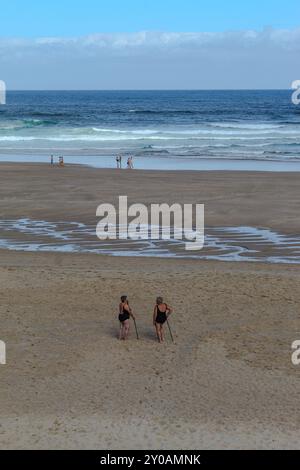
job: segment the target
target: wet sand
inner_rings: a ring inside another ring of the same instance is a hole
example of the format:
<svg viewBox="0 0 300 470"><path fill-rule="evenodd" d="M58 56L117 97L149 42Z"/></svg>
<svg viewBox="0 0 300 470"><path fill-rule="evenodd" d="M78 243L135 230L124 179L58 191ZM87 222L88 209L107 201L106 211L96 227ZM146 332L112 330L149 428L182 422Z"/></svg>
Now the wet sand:
<svg viewBox="0 0 300 470"><path fill-rule="evenodd" d="M0 367L0 398L1 408L0 449L21 448L175 449L216 448L299 448L299 399L298 388L300 368L291 364L291 343L299 337L300 276L298 266L245 263L206 262L198 260L123 258L94 255L50 253L19 253L2 250L0 254L1 328L0 338L7 344L7 364ZM41 165L1 165L0 210L1 218L27 217L43 220L77 220L93 223L97 204L114 201L119 194L127 194L132 202L206 202L206 222L213 226L236 225L266 226L287 233L299 232L299 176L294 174L169 173L98 170L83 167L51 168ZM151 321L153 301L159 293L175 308L171 323L176 340L172 345L168 333L165 345L157 344ZM136 341L133 328L129 342L117 341L118 327L116 313L118 297L127 292L137 316L140 340Z"/></svg>
<svg viewBox="0 0 300 470"><path fill-rule="evenodd" d="M137 202L147 204L165 202L169 204L176 202L205 204L205 224L211 226L254 226L267 227L286 233L300 232L299 208L300 204L300 173L240 172L213 171L193 172L136 170L132 171L124 170L98 169L73 165L60 168L44 164L33 164L1 163L0 168L1 179L0 196L0 214L3 219L26 217L39 220L79 221L85 223L96 223L96 207L103 202L117 204L119 195L127 195L129 204Z"/></svg>

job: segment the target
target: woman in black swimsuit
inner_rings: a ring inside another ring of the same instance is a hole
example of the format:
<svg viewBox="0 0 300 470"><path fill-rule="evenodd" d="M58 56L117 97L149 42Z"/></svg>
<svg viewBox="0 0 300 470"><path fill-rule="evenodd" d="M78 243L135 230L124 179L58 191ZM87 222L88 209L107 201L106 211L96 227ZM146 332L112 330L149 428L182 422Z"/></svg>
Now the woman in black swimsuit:
<svg viewBox="0 0 300 470"><path fill-rule="evenodd" d="M121 340L125 340L128 338L130 326L129 320L131 316L134 320L135 318L129 305L129 303L127 299L127 296L121 296L121 301L119 305L119 314L120 328L119 339Z"/></svg>
<svg viewBox="0 0 300 470"><path fill-rule="evenodd" d="M154 326L155 326L158 339L160 343L164 341L164 337L163 326L165 322L166 322L168 317L172 312L172 308L165 303L163 302L163 298L159 296L156 300L156 304L154 308L153 321Z"/></svg>

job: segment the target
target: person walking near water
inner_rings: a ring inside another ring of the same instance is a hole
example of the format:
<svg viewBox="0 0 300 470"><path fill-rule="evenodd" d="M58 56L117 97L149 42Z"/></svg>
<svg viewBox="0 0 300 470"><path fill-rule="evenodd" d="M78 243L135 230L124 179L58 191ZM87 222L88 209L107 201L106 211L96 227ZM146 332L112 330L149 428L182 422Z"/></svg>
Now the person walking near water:
<svg viewBox="0 0 300 470"><path fill-rule="evenodd" d="M117 169L122 169L122 157L121 155L117 155L116 160L117 165Z"/></svg>
<svg viewBox="0 0 300 470"><path fill-rule="evenodd" d="M169 316L172 312L172 308L165 303L163 302L163 298L161 297L157 297L153 315L153 325L155 326L158 340L160 343L164 341L164 332L163 328Z"/></svg>
<svg viewBox="0 0 300 470"><path fill-rule="evenodd" d="M133 169L133 158L131 155L129 158L128 156L127 163L127 169Z"/></svg>
<svg viewBox="0 0 300 470"><path fill-rule="evenodd" d="M119 315L120 327L119 340L127 340L128 338L130 327L130 323L129 321L131 316L135 321L135 316L134 316L131 308L130 308L127 296L121 296L121 301L119 305Z"/></svg>

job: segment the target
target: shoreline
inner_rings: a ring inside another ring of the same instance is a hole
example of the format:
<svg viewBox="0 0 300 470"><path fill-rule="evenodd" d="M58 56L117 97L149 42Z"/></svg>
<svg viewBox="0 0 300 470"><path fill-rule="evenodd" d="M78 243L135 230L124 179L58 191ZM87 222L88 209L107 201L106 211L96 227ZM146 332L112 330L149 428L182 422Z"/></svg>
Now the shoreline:
<svg viewBox="0 0 300 470"><path fill-rule="evenodd" d="M284 173L295 172L300 172L300 160L270 160L256 159L258 160L237 158L233 159L217 158L208 158L186 157L157 155L145 156L137 156L128 151L123 153L123 169L126 170L126 161L128 155L133 155L135 170L160 171L178 171L182 172L189 171L233 171L254 172L280 172ZM97 154L86 151L75 151L57 150L50 149L46 152L32 151L16 153L15 151L4 153L0 152L0 164L7 163L32 164L50 164L50 155L54 154L57 162L59 155L64 155L66 165L78 165L101 169L116 169L116 165L115 156L121 152L118 151L114 154L109 155L100 152Z"/></svg>
<svg viewBox="0 0 300 470"><path fill-rule="evenodd" d="M180 172L193 174L195 173L216 174L218 173L223 174L228 174L232 172L249 175L257 173L268 175L273 172L270 170L238 170L226 169L206 170L202 169L198 170L188 169L182 170L170 169L162 170L158 168L157 169L147 168L134 168L129 170L125 167L120 169L116 167L116 165L109 167L94 167L91 165L84 163L72 163L67 160L65 163L64 169L69 168L84 168L92 170L107 172L126 173L136 174L151 173L158 175L161 173L165 174L168 173L176 175ZM39 167L44 168L49 167L51 168L49 155L45 156L45 161L31 161L18 160L14 161L8 160L1 160L1 154L0 157L0 168L3 166L28 167L32 166L37 168ZM292 170L278 171L274 172L279 175L292 175L296 173ZM274 161L270 161L270 164L275 163L287 163L285 162L278 162ZM58 162L57 160L53 167L58 168ZM241 160L230 160L233 162ZM112 155L110 158L114 162ZM298 162L289 162L293 164Z"/></svg>

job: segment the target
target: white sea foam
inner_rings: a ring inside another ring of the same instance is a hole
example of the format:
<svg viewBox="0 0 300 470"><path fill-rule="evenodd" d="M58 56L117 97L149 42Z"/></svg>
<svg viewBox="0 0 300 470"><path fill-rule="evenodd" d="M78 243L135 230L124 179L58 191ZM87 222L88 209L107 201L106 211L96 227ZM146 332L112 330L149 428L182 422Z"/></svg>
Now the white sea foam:
<svg viewBox="0 0 300 470"><path fill-rule="evenodd" d="M279 134L266 136L258 135L245 136L241 135L220 135L205 133L203 135L197 134L178 134L174 133L164 134L149 134L151 133L143 134L134 133L130 134L126 133L120 134L103 135L77 134L79 135L69 134L71 135L65 134L49 136L49 133L45 135L40 134L33 136L0 136L0 142L44 141L47 142L113 142L140 141L197 141L206 141L212 144L216 141L235 142L251 142L254 144L261 141L268 145L280 141L282 144L290 142L299 145L300 143L300 134Z"/></svg>
<svg viewBox="0 0 300 470"><path fill-rule="evenodd" d="M46 125L47 121L40 119L23 119L12 124L8 121L4 121L0 130L0 150L8 148L13 149L50 149L54 147L70 150L72 146L78 145L83 149L94 150L95 154L99 151L107 150L111 154L125 149L138 155L145 153L149 156L159 150L164 153L168 152L175 156L192 156L197 159L204 156L208 158L239 158L243 159L280 160L285 161L300 158L300 141L299 124L282 124L243 122L204 122L191 125L164 124L160 126L151 124L146 127L130 127L114 126L73 127ZM265 152L259 152L261 148Z"/></svg>

